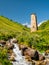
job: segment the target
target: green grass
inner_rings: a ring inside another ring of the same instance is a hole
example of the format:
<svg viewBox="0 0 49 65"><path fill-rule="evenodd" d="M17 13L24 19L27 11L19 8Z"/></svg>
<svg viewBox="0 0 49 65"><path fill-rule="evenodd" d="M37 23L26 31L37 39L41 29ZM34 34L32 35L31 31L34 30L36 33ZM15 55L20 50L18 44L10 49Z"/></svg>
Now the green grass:
<svg viewBox="0 0 49 65"><path fill-rule="evenodd" d="M39 30L45 30L43 29L49 30L49 20L48 20L44 22L39 26Z"/></svg>
<svg viewBox="0 0 49 65"><path fill-rule="evenodd" d="M2 36L13 35L18 35L15 33L20 33L25 31L28 32L29 30L30 29L24 26L19 23L13 21L3 16L0 16L0 35L0 39L3 39L1 38Z"/></svg>
<svg viewBox="0 0 49 65"><path fill-rule="evenodd" d="M0 22L1 26L0 24L0 29L3 29L9 31L20 31L18 32L24 31L23 28L26 28L20 24L21 23L14 22L4 17L0 16ZM26 29L26 30L27 30L28 29Z"/></svg>
<svg viewBox="0 0 49 65"><path fill-rule="evenodd" d="M2 47L0 47L0 65L12 65L10 61L9 62L7 52L8 50L6 48Z"/></svg>

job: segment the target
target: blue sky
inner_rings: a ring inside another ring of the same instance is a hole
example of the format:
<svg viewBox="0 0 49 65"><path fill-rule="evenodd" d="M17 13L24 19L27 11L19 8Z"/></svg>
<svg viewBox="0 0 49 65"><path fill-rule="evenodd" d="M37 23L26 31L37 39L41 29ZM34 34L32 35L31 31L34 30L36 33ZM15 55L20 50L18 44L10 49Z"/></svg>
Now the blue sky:
<svg viewBox="0 0 49 65"><path fill-rule="evenodd" d="M39 24L41 21L48 20L49 18L49 0L0 0L0 15L2 15L11 19L18 22L23 24L26 23L30 24L30 16L32 13L36 13L37 17L37 20Z"/></svg>

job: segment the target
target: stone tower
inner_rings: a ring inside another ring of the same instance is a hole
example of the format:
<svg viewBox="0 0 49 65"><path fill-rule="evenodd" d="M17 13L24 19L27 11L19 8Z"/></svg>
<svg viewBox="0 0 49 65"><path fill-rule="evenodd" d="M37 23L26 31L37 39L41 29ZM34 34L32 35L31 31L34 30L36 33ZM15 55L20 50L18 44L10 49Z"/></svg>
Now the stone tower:
<svg viewBox="0 0 49 65"><path fill-rule="evenodd" d="M33 32L37 31L37 18L35 14L32 14L31 17L31 32Z"/></svg>

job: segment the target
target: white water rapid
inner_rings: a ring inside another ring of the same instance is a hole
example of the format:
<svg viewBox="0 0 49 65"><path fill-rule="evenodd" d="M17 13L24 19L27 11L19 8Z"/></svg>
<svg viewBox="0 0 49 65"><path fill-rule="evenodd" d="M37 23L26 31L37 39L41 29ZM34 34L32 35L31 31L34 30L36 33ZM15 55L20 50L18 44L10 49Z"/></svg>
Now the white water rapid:
<svg viewBox="0 0 49 65"><path fill-rule="evenodd" d="M19 47L17 43L16 45L14 42L14 47L13 51L15 54L16 55L15 58L16 61L11 62L14 64L12 65L32 65L32 63L27 61L26 62L24 55L23 57L20 49L19 51Z"/></svg>

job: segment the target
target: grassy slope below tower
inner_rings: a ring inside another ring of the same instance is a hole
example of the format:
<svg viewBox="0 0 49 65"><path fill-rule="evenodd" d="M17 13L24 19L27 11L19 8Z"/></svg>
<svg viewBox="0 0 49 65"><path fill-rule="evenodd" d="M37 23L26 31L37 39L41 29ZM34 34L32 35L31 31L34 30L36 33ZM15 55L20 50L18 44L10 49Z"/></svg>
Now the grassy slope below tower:
<svg viewBox="0 0 49 65"><path fill-rule="evenodd" d="M39 30L41 30L41 33L43 37L44 37L46 41L48 41L49 44L49 20L47 20L47 21L42 23L39 27Z"/></svg>
<svg viewBox="0 0 49 65"><path fill-rule="evenodd" d="M36 39L38 43L36 45L39 50L44 50L49 49L49 20L48 20L44 22L39 26L39 27L37 32L34 33L35 37L37 34L39 37L38 41L36 37Z"/></svg>
<svg viewBox="0 0 49 65"><path fill-rule="evenodd" d="M41 30L45 30L43 29L49 30L49 20L48 20L44 22L39 26L40 31Z"/></svg>

